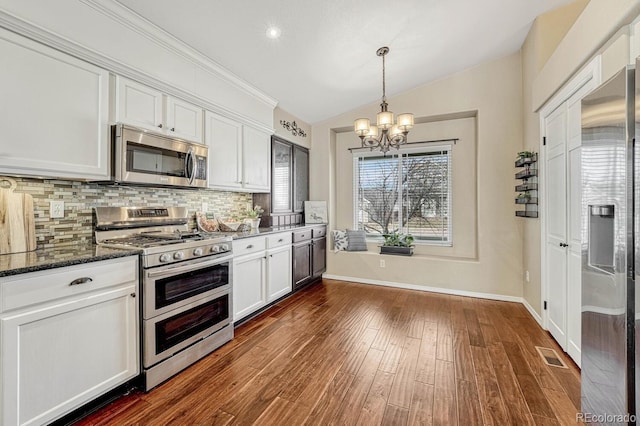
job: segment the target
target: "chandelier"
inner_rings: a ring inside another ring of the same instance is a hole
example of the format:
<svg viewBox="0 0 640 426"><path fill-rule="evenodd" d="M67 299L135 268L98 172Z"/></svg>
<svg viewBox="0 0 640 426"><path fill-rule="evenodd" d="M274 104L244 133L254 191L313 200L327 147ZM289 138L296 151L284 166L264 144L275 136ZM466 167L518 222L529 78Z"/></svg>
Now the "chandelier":
<svg viewBox="0 0 640 426"><path fill-rule="evenodd" d="M388 152L392 147L398 149L399 146L407 142L407 134L414 124L414 115L410 113L399 114L396 122L393 112L388 110L388 105L386 101L385 68L385 56L389 51L389 47L381 47L376 52L377 56L382 57L382 101L380 105L381 110L377 115L377 119L376 126L371 126L370 120L366 118L359 118L354 121L354 130L361 140L361 147L368 148L373 151L376 147L383 153Z"/></svg>

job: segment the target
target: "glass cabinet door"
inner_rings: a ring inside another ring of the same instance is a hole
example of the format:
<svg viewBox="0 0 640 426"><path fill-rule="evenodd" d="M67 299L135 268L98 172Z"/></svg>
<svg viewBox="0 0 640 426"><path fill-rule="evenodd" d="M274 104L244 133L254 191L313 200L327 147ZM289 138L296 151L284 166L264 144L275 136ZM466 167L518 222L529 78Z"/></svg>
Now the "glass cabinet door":
<svg viewBox="0 0 640 426"><path fill-rule="evenodd" d="M294 197L293 210L296 212L302 212L304 207L304 201L309 200L309 181L308 177L309 157L308 151L306 149L295 146L294 149Z"/></svg>
<svg viewBox="0 0 640 426"><path fill-rule="evenodd" d="M274 140L272 146L272 203L272 210L274 213L283 212L292 212L292 166L293 162L291 145Z"/></svg>

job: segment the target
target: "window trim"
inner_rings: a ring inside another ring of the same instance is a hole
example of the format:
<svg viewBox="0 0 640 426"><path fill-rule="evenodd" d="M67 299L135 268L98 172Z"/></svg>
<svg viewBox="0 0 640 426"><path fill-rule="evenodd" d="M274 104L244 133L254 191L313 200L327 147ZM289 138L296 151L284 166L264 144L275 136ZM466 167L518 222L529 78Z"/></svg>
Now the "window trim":
<svg viewBox="0 0 640 426"><path fill-rule="evenodd" d="M387 155L392 158L397 158L399 162L403 155L416 154L422 154L439 151L446 151L448 154L448 178L447 193L448 231L446 241L439 241L415 239L413 243L415 245L449 247L453 247L453 230L452 201L453 175L451 171L453 162L453 144L439 144L430 146L403 148L397 150L389 151ZM352 219L353 229L358 229L358 214L357 201L359 197L359 170L358 163L360 158L373 157L380 157L381 153L376 151L362 152L353 151L353 179L352 183L353 189L352 203L353 215ZM367 242L379 243L383 242L383 237L372 234L366 234L366 238ZM399 191L403 181L400 178L398 183Z"/></svg>

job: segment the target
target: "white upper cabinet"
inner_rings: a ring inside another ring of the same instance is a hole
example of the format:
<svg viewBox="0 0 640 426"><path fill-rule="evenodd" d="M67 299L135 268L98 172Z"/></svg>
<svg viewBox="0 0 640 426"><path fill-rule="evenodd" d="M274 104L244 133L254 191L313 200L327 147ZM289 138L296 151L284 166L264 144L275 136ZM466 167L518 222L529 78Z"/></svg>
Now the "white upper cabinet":
<svg viewBox="0 0 640 426"><path fill-rule="evenodd" d="M171 136L195 142L202 143L203 139L202 134L203 110L202 108L181 100L164 94L160 91L136 82L117 76L116 81L116 94L113 103L115 107L113 120Z"/></svg>
<svg viewBox="0 0 640 426"><path fill-rule="evenodd" d="M216 189L249 192L270 192L270 134L242 124L230 119L207 111L205 115L205 141L209 148L209 187Z"/></svg>
<svg viewBox="0 0 640 426"><path fill-rule="evenodd" d="M163 127L163 97L162 92L149 87L121 77L116 77L116 99L113 101L116 107L114 121L128 124L149 130L161 132Z"/></svg>
<svg viewBox="0 0 640 426"><path fill-rule="evenodd" d="M216 189L238 190L242 188L241 175L242 125L234 121L207 111L205 114L205 141L209 148L209 186Z"/></svg>
<svg viewBox="0 0 640 426"><path fill-rule="evenodd" d="M177 137L200 143L203 141L203 109L178 99L166 96L166 121L168 133Z"/></svg>
<svg viewBox="0 0 640 426"><path fill-rule="evenodd" d="M243 128L243 184L244 188L253 192L270 192L270 163L271 159L270 152L270 134L245 125Z"/></svg>
<svg viewBox="0 0 640 426"><path fill-rule="evenodd" d="M2 141L0 145L0 174L82 179L109 179L108 139L109 75L107 71L5 30L0 30L0 55L2 62L0 69L0 127L2 131Z"/></svg>

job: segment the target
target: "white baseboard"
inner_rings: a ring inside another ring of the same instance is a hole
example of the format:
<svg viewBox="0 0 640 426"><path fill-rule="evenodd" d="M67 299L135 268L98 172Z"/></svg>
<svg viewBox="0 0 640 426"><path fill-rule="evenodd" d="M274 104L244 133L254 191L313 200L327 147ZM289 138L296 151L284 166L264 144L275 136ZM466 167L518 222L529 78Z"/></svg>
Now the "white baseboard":
<svg viewBox="0 0 640 426"><path fill-rule="evenodd" d="M438 293L471 297L494 300L523 303L521 297L475 292L426 286L404 283L400 283L351 277L323 274L323 278L344 281L348 281L360 283L392 287L406 289Z"/></svg>
<svg viewBox="0 0 640 426"><path fill-rule="evenodd" d="M525 298L521 298L521 302L531 315L538 323L544 330L544 328L542 324L542 318L533 308L528 302Z"/></svg>
<svg viewBox="0 0 640 426"><path fill-rule="evenodd" d="M521 297L479 292L425 286L413 284L393 282L335 275L323 274L323 278L335 280L355 282L359 283L377 285L398 288L445 294L472 297L491 300L521 303L538 323L542 328L542 319L526 300Z"/></svg>

